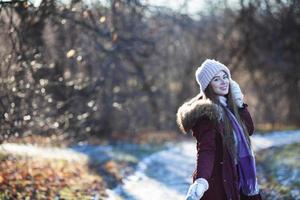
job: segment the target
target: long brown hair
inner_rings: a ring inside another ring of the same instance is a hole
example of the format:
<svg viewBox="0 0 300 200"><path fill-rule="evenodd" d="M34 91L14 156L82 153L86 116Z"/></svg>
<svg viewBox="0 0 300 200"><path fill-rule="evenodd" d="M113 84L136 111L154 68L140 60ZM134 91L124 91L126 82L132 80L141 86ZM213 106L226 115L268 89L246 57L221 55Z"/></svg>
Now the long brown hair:
<svg viewBox="0 0 300 200"><path fill-rule="evenodd" d="M237 155L237 149L236 149L232 126L226 114L223 114L224 124L223 144L227 146L234 159L236 159ZM242 127L249 146L251 149L251 143L248 131L246 127L244 122L240 116L238 110L238 108L234 102L232 97L232 93L230 87L227 95L224 96L227 98L227 103L229 107L230 110L232 111L239 123ZM206 98L208 98L213 102L223 108L223 113L225 113L225 111L223 107L220 103L218 99L218 97L214 92L212 87L210 83L204 92L205 99Z"/></svg>

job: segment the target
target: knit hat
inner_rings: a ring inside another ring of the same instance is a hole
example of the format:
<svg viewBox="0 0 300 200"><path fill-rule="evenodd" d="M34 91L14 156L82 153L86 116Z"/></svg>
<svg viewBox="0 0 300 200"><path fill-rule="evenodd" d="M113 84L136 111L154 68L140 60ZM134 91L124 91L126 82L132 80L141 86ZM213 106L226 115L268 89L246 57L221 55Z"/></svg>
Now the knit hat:
<svg viewBox="0 0 300 200"><path fill-rule="evenodd" d="M231 79L231 77L230 70L223 64L213 59L206 59L196 71L195 74L196 80L200 87L200 92L204 92L210 82L213 78L219 71L224 70L228 75L229 79Z"/></svg>

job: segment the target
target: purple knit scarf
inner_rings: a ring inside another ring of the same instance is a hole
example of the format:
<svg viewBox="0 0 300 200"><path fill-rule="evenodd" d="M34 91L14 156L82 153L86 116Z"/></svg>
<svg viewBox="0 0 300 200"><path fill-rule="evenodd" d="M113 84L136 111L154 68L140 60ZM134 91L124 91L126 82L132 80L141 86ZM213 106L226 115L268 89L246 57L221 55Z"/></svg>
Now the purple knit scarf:
<svg viewBox="0 0 300 200"><path fill-rule="evenodd" d="M228 108L229 107L224 107L226 111L228 117L232 124L233 130L236 136L237 142L238 163L237 165L239 177L239 187L245 195L250 196L254 195L259 193L258 182L257 184L256 173L255 158L252 150L249 146L244 134L244 132L241 126L234 115Z"/></svg>

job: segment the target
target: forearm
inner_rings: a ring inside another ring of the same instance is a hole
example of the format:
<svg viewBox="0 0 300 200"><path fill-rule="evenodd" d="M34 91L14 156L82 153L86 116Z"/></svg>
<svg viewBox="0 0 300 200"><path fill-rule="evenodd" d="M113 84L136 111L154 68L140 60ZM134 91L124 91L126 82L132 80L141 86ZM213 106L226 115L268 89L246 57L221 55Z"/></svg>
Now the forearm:
<svg viewBox="0 0 300 200"><path fill-rule="evenodd" d="M213 169L215 157L216 150L215 135L215 131L214 124L209 120L202 120L193 130L195 136L197 140L197 164L196 169L193 175L193 181L194 181L198 178L204 178L207 180L209 180L211 176Z"/></svg>
<svg viewBox="0 0 300 200"><path fill-rule="evenodd" d="M254 126L253 121L251 115L248 110L248 105L244 103L242 108L239 108L239 114L240 116L243 120L245 124L247 129L250 136L254 133Z"/></svg>
<svg viewBox="0 0 300 200"><path fill-rule="evenodd" d="M193 175L193 183L196 179L200 178L203 178L207 180L209 180L211 177L214 165L215 153L215 151L214 150L210 150L208 151L200 151L202 152L198 153L197 160L197 164L195 172Z"/></svg>

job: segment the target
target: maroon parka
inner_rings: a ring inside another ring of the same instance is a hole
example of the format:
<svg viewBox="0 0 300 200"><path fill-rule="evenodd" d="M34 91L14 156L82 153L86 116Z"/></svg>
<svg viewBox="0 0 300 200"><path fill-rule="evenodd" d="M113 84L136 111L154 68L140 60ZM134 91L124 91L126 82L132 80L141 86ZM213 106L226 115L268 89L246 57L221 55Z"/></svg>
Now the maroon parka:
<svg viewBox="0 0 300 200"><path fill-rule="evenodd" d="M202 96L197 96L185 103L178 109L177 116L177 122L180 128L185 132L192 131L193 136L197 139L197 165L193 175L193 182L198 178L204 178L208 181L209 189L204 194L201 200L261 200L261 196L257 195L250 197L245 196L240 194L238 187L238 171L226 146L223 146L222 137L224 130L224 126L222 122L222 116L221 107L207 99L203 99ZM239 108L239 113L247 128L250 136L254 131L254 125L250 114L247 108L248 104L243 104L243 108Z"/></svg>

